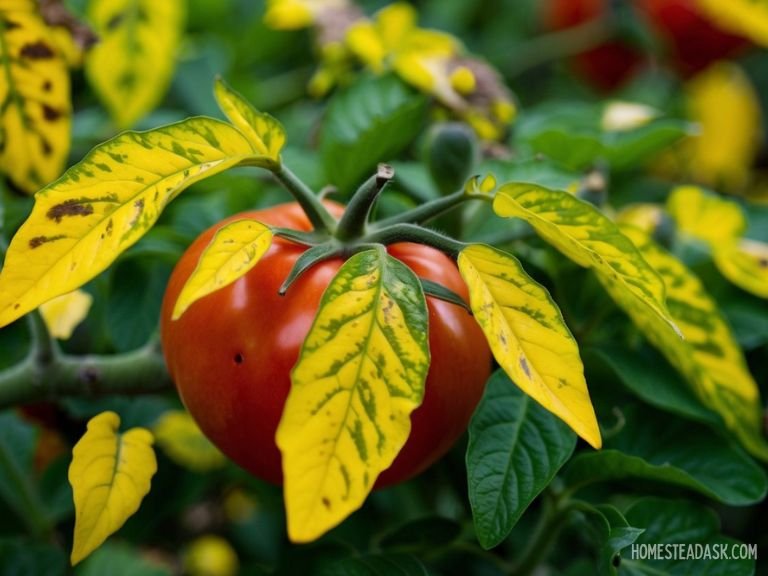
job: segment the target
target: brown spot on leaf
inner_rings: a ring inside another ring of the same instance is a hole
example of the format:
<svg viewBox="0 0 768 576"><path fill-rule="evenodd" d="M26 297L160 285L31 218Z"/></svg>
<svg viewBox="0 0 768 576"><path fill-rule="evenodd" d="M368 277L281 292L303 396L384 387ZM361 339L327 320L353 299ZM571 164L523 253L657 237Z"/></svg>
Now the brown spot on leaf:
<svg viewBox="0 0 768 576"><path fill-rule="evenodd" d="M331 502L327 497L323 497L321 500L322 504L329 510L331 509Z"/></svg>
<svg viewBox="0 0 768 576"><path fill-rule="evenodd" d="M108 31L112 31L119 27L125 18L125 12L119 12L110 18L106 24L106 28Z"/></svg>
<svg viewBox="0 0 768 576"><path fill-rule="evenodd" d="M63 235L58 235L54 236L38 236L34 237L29 240L29 246L31 249L35 249L46 243L54 241L60 239L64 237Z"/></svg>
<svg viewBox="0 0 768 576"><path fill-rule="evenodd" d="M764 257L758 259L758 266L761 268L768 268L768 258Z"/></svg>
<svg viewBox="0 0 768 576"><path fill-rule="evenodd" d="M46 121L53 122L59 119L62 115L60 111L44 103L42 107L43 112L43 116Z"/></svg>
<svg viewBox="0 0 768 576"><path fill-rule="evenodd" d="M39 41L25 44L21 49L20 56L34 60L50 59L54 56L54 52L50 46L42 40L38 40Z"/></svg>
<svg viewBox="0 0 768 576"><path fill-rule="evenodd" d="M51 81L49 80L45 80L42 85L42 90L45 92L50 92L52 89L53 85Z"/></svg>
<svg viewBox="0 0 768 576"><path fill-rule="evenodd" d="M46 214L48 218L60 223L63 218L67 216L87 216L92 214L94 210L92 205L83 200L68 200L50 208Z"/></svg>
<svg viewBox="0 0 768 576"><path fill-rule="evenodd" d="M531 378L531 375L530 368L525 357L521 356L519 361L522 369L528 378Z"/></svg>
<svg viewBox="0 0 768 576"><path fill-rule="evenodd" d="M51 145L46 138L43 137L42 136L40 140L41 144L41 149L44 156L49 156L52 154L53 150Z"/></svg>
<svg viewBox="0 0 768 576"><path fill-rule="evenodd" d="M20 27L20 26L21 25L14 21L7 19L6 18L3 22L3 26L6 32L7 31L8 31L16 29Z"/></svg>

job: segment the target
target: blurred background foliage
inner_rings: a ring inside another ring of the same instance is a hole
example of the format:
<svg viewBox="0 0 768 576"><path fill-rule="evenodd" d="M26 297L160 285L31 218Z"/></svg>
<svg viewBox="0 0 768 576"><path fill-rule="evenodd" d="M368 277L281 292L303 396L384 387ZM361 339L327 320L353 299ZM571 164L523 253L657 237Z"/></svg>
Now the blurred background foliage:
<svg viewBox="0 0 768 576"><path fill-rule="evenodd" d="M623 2L615 2L611 23L584 28L576 21L554 22L545 2L536 0L425 0L414 2L420 26L450 33L498 72L517 114L508 132L484 142L473 173L493 172L499 182L521 180L569 190L615 214L631 204L656 205L639 220L652 223L658 239L697 273L728 319L764 397L768 392L768 305L764 297L734 285L719 271L706 238L679 232L664 205L680 183L702 185L738 206L746 221L742 237L768 243L768 53L746 41L714 67L674 63L670 41ZM379 574L501 575L511 573L547 503L544 497L535 502L501 545L488 552L478 545L468 504L463 442L417 480L372 494L363 509L316 543L299 547L286 542L281 492L219 459L213 449L172 417L182 408L174 393L133 397L71 399L0 413L0 575L66 575L74 512L66 476L70 449L90 416L110 408L122 415L123 427L146 426L155 432L160 446L158 471L148 498L123 529L73 572L82 575ZM430 159L434 125L447 117L431 99L391 75L375 77L364 71L346 86L312 98L309 93L321 61L311 29L280 31L265 25L263 0L187 0L185 25L170 85L160 104L131 127L142 130L195 115L220 116L212 94L213 79L219 75L260 109L280 119L288 134L283 160L317 191L334 182L341 198L381 160L392 161L399 178L378 209L384 215L444 192L443 168ZM701 542L719 532L760 546L760 557L768 555L764 470L725 438L661 356L646 344L591 277L518 229L490 224L485 207L469 212L462 224L464 238L510 247L552 292L583 349L591 393L612 446L662 468L677 470L683 480L669 481L655 472L615 484L587 486L583 499L628 509L627 519L652 516L660 524L683 518L701 527ZM94 298L88 316L62 345L70 353L116 353L138 348L154 337L165 282L177 258L199 232L232 213L289 199L272 181L248 169L235 169L194 186L169 207L158 226L85 289ZM593 574L610 542L611 529L585 512L565 516L544 574ZM119 131L80 68L72 72L73 118L70 164ZM10 367L25 357L29 339L27 324L20 321L0 331L0 368ZM2 236L5 243L30 210L32 199L5 185L2 190ZM595 47L617 41L624 44L616 79L595 71L578 60ZM749 574L754 565L716 564L711 574ZM752 488L752 496L731 497L731 483L740 479ZM388 3L362 0L358 5L369 17ZM84 18L89 0L70 0L66 5ZM649 574L640 564L621 568L625 574ZM655 565L666 574L702 573ZM387 124L373 125L372 108L387 118ZM574 462L571 479L581 473ZM643 372L653 365L653 379Z"/></svg>

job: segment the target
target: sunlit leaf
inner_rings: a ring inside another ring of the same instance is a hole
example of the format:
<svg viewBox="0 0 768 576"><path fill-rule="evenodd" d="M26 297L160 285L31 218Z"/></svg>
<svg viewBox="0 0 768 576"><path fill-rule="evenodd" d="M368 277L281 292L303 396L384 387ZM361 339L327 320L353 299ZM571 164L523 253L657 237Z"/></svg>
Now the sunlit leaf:
<svg viewBox="0 0 768 576"><path fill-rule="evenodd" d="M152 447L153 437L147 429L135 428L119 434L120 418L113 412L103 412L90 420L86 432L73 449L73 458L69 470L69 481L72 486L76 512L73 547L71 555L72 565L77 564L105 541L108 537L119 529L129 517L135 513L145 495L149 492L151 479L156 471L156 458Z"/></svg>
<svg viewBox="0 0 768 576"><path fill-rule="evenodd" d="M211 293L232 283L253 268L270 247L273 235L268 227L254 220L244 219L235 221L220 228L202 254L195 269L189 277L181 291L174 307L172 319L176 320L196 301Z"/></svg>
<svg viewBox="0 0 768 576"><path fill-rule="evenodd" d="M526 274L518 260L511 255L486 245L470 245L458 255L459 270L468 287L472 311L487 339L495 358L514 383L544 407L567 423L576 433L597 449L601 444L600 431L589 396L577 344L564 322L561 313L547 291Z"/></svg>
<svg viewBox="0 0 768 576"><path fill-rule="evenodd" d="M153 433L158 444L170 458L180 465L193 470L206 471L224 466L226 459L222 453L204 436L190 415L185 410L170 410L165 413L153 427Z"/></svg>
<svg viewBox="0 0 768 576"><path fill-rule="evenodd" d="M352 256L341 268L325 292L316 317L292 374L292 386L276 436L282 454L289 537L295 541L309 541L321 535L362 505L380 472L389 467L409 436L411 412L421 404L429 361L426 302L419 281L410 269L381 250L369 250Z"/></svg>
<svg viewBox="0 0 768 576"><path fill-rule="evenodd" d="M182 0L89 0L87 16L100 40L87 55L85 69L89 81L107 108L118 127L126 129L155 107L164 95L172 77L178 48L183 31L186 3Z"/></svg>
<svg viewBox="0 0 768 576"><path fill-rule="evenodd" d="M69 169L62 177L38 193L32 213L11 241L0 277L0 327L7 324L51 298L75 290L110 265L120 253L135 243L155 222L166 205L184 189L195 182L220 172L243 161L257 160L248 141L232 126L208 118L192 118L185 121L146 132L126 132L95 148L78 164Z"/></svg>
<svg viewBox="0 0 768 576"><path fill-rule="evenodd" d="M566 256L581 266L592 268L603 285L611 287L610 293L619 305L660 319L674 330L678 330L665 304L665 290L664 283L657 272L646 262L631 240L624 236L618 226L593 206L564 191L551 190L534 184L509 183L499 189L493 204L494 211L500 216L521 218L533 226L537 233Z"/></svg>
<svg viewBox="0 0 768 576"><path fill-rule="evenodd" d="M76 327L84 320L87 315L93 300L91 295L81 290L74 291L57 297L40 306L40 312L52 337L64 340L69 338Z"/></svg>
<svg viewBox="0 0 768 576"><path fill-rule="evenodd" d="M220 107L227 117L246 137L251 143L258 154L273 161L276 167L280 162L280 152L285 142L285 131L281 124L270 115L257 111L251 104L220 79L217 79L215 85L215 96Z"/></svg>
<svg viewBox="0 0 768 576"><path fill-rule="evenodd" d="M758 44L768 47L768 3L763 0L729 0L725 3L721 0L695 0L698 4L718 26L734 34L746 37Z"/></svg>
<svg viewBox="0 0 768 576"><path fill-rule="evenodd" d="M713 257L719 271L730 281L737 286L759 297L768 298L768 244L748 239L742 239L736 242L717 247L713 251Z"/></svg>
<svg viewBox="0 0 768 576"><path fill-rule="evenodd" d="M734 201L723 199L696 186L679 186L673 190L667 201L667 209L674 220L678 231L684 234L702 241L715 247L732 241L743 234L747 226L745 217L739 205Z"/></svg>
<svg viewBox="0 0 768 576"><path fill-rule="evenodd" d="M722 416L727 427L732 430L747 450L757 457L768 460L768 444L762 433L762 406L757 385L749 371L740 348L716 303L706 291L700 280L679 260L664 250L643 233L635 229L624 228L625 233L630 236L648 262L659 272L668 288L667 303L671 314L685 337L681 340L660 318L646 314L638 304L624 308L649 341L663 353L671 364L681 372L704 404ZM605 285L609 292L618 290L618 285Z"/></svg>
<svg viewBox="0 0 768 576"><path fill-rule="evenodd" d="M50 29L46 26L38 12L38 3L33 0L19 0L0 4L0 57L3 69L0 77L0 170L24 191L32 193L61 174L69 152L71 115L69 71L66 63L55 42Z"/></svg>

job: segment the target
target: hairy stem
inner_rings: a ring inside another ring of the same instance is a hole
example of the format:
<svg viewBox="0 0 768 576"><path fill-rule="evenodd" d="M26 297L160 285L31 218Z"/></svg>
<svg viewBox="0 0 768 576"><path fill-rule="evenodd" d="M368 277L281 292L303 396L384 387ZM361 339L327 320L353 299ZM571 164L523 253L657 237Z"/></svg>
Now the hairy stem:
<svg viewBox="0 0 768 576"><path fill-rule="evenodd" d="M361 240L366 243L380 243L386 245L398 242L413 242L433 247L454 258L463 250L466 244L435 231L414 224L402 223L375 230Z"/></svg>

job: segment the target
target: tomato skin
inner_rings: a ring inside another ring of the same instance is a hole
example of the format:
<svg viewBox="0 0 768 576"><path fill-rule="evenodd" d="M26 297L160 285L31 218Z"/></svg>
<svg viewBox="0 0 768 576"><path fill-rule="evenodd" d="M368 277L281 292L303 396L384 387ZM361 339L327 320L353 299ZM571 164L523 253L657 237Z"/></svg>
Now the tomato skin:
<svg viewBox="0 0 768 576"><path fill-rule="evenodd" d="M278 484L282 482L281 459L274 438L290 386L290 375L324 291L343 262L337 258L317 264L297 279L285 296L278 296L278 289L305 248L276 237L258 264L241 279L193 304L176 322L171 320L172 309L184 283L196 266L199 256L218 228L235 219L249 217L270 225L308 231L311 227L297 204L285 204L262 210L241 214L222 221L199 236L180 259L169 281L162 306L161 335L167 366L184 404L208 438L235 462L259 478ZM412 415L412 435L392 466L379 477L378 488L416 475L444 454L464 431L483 390L491 368L490 353L483 334L470 314L458 306L428 297L431 361L423 404ZM418 276L440 283L467 299L467 290L453 262L435 249L413 244L399 244L388 247L390 254L407 264ZM342 210L335 206L336 216Z"/></svg>

